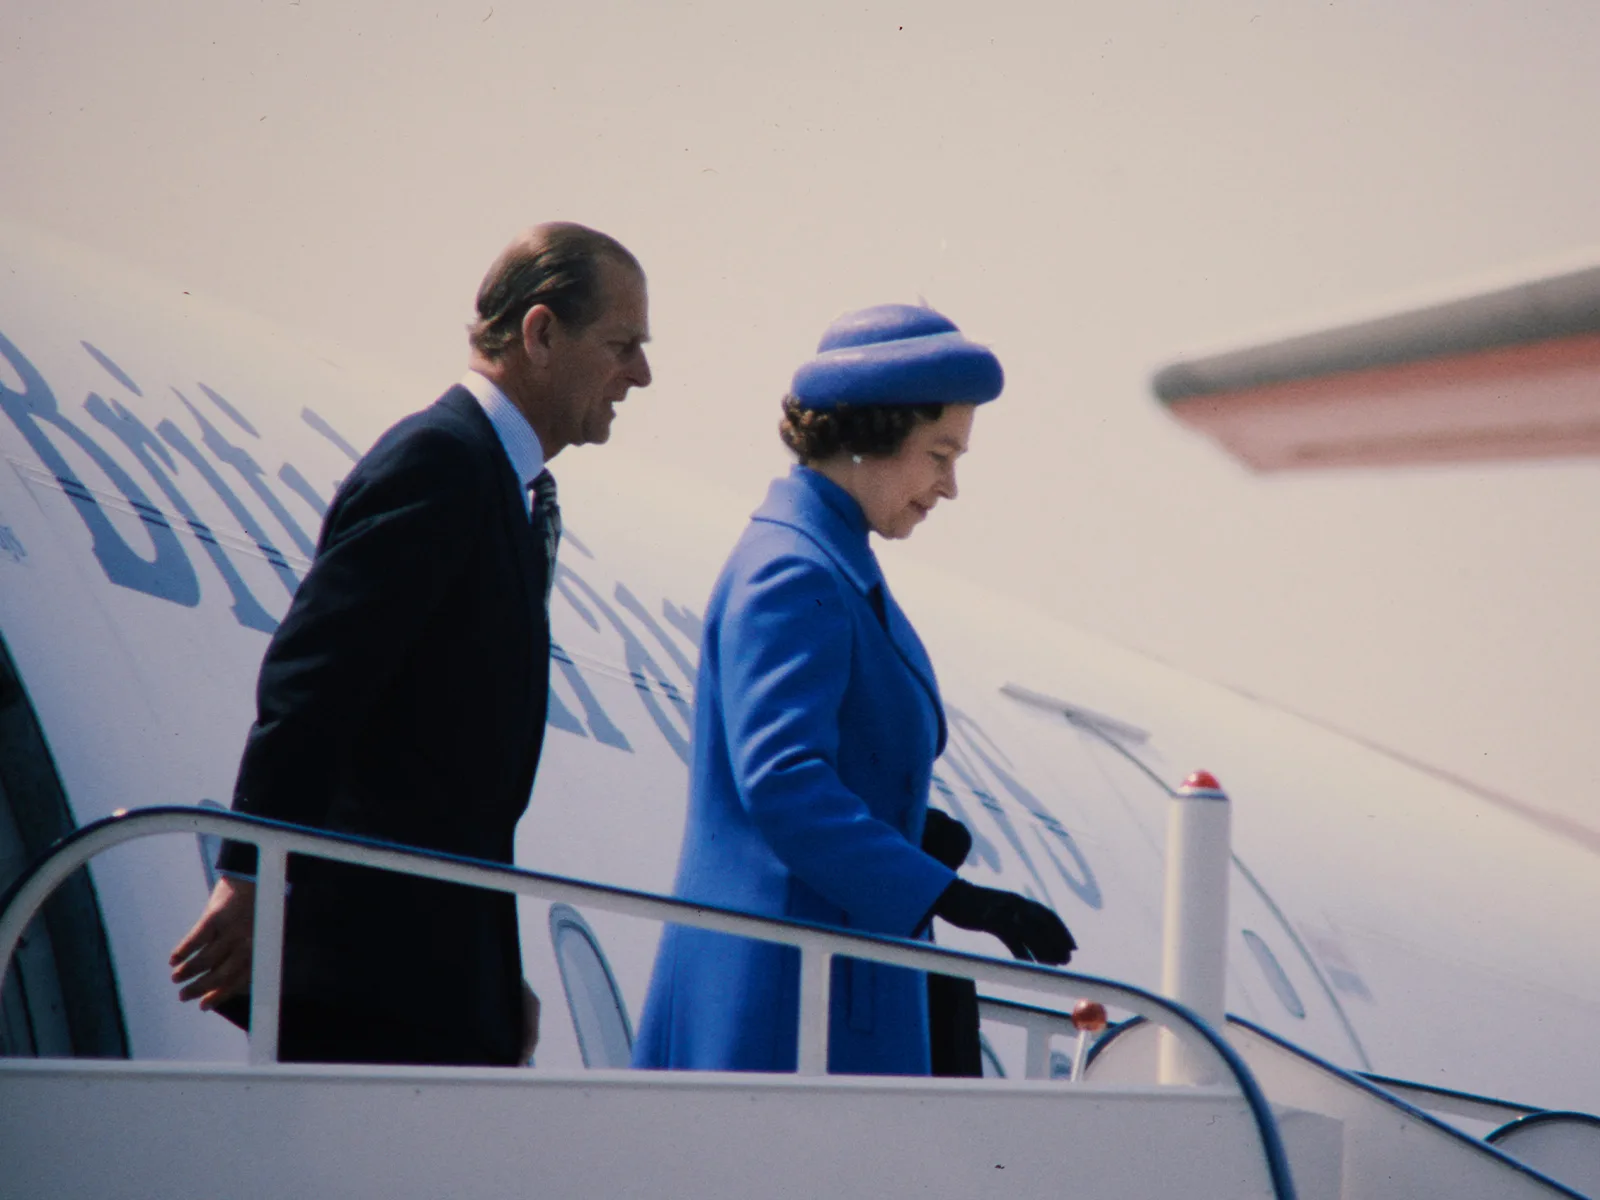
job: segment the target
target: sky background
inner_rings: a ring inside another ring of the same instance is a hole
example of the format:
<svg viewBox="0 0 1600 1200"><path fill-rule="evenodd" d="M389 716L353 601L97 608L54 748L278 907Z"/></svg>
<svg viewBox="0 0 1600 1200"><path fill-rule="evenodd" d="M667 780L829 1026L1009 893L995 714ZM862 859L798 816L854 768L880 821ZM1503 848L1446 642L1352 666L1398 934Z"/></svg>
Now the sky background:
<svg viewBox="0 0 1600 1200"><path fill-rule="evenodd" d="M0 8L0 211L394 368L418 382L396 414L428 402L464 366L463 328L481 272L515 230L537 219L575 218L619 236L650 274L656 383L621 409L614 441L716 481L751 508L786 460L774 434L778 398L827 321L850 307L923 298L998 351L1009 375L1005 398L980 414L958 504L939 512L902 552L1005 591L1079 627L1387 744L1599 831L1600 467L1593 460L1255 477L1165 415L1148 391L1151 372L1170 358L1364 317L1600 259L1600 4L1481 0L1024 3L518 3L513 0L154 0L146 4L6 0Z"/></svg>

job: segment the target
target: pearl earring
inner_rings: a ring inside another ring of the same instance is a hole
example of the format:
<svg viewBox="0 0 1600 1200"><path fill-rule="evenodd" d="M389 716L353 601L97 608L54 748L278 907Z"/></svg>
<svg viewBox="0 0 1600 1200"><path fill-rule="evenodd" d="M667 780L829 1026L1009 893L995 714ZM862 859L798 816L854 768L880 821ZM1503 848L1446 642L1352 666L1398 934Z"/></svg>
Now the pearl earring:
<svg viewBox="0 0 1600 1200"><path fill-rule="evenodd" d="M854 454L851 456L853 464L859 465L862 461L862 456L859 454Z"/></svg>

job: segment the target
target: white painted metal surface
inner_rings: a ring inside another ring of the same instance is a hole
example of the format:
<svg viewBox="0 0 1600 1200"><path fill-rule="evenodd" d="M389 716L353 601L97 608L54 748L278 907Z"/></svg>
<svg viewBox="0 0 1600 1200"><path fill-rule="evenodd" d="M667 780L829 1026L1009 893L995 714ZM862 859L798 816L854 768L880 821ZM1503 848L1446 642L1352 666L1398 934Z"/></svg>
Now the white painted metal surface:
<svg viewBox="0 0 1600 1200"><path fill-rule="evenodd" d="M1566 1186L1571 1180L1537 1160L1506 1153L1409 1105L1401 1096L1292 1049L1231 1018L1226 1027L1229 1040L1250 1065L1279 1118L1280 1133L1301 1200L1324 1194L1344 1200L1374 1200L1391 1197L1484 1200L1499 1197L1572 1197ZM1134 1088L1156 1079L1162 1031L1136 1022L1121 1029L1095 1052L1085 1076L1091 1086ZM1327 1129L1318 1120L1338 1126L1339 1154L1329 1163ZM1057 1028L1070 1027L1063 1015ZM1339 1185L1328 1191L1330 1177Z"/></svg>
<svg viewBox="0 0 1600 1200"><path fill-rule="evenodd" d="M1504 1152L1589 1196L1600 1196L1600 1120L1586 1114L1560 1113L1542 1113L1519 1121L1492 1134L1489 1141Z"/></svg>
<svg viewBox="0 0 1600 1200"><path fill-rule="evenodd" d="M1166 860L1162 957L1162 994L1196 1011L1210 1024L1221 1027L1225 1014L1229 886L1231 859L1231 813L1227 796L1208 777L1195 776L1174 794L1169 806ZM1210 1060L1193 1057L1176 1038L1163 1037L1159 1080L1164 1083L1216 1083Z"/></svg>
<svg viewBox="0 0 1600 1200"><path fill-rule="evenodd" d="M1316 1113L1340 1122L1344 1130L1341 1200L1377 1200L1395 1197L1439 1198L1443 1200L1507 1200L1577 1196L1555 1180L1481 1142L1471 1138L1348 1074L1331 1069L1240 1023L1229 1022L1226 1036L1251 1066L1274 1104Z"/></svg>
<svg viewBox="0 0 1600 1200"><path fill-rule="evenodd" d="M799 1074L812 1076L825 1075L827 1071L828 1047L828 1013L832 954L813 947L802 949L800 980L800 1021L797 1058Z"/></svg>
<svg viewBox="0 0 1600 1200"><path fill-rule="evenodd" d="M251 1200L315 1197L319 1200L497 1200L520 1196L711 1200L777 1197L948 1200L1094 1197L1098 1200L1157 1200L1164 1197L1269 1198L1273 1195L1248 1107L1240 1096L1216 1089L1100 1089L1029 1083L638 1072L545 1073L488 1069L448 1071L413 1068L238 1068L38 1061L0 1070L0 1200L60 1198L151 1200L206 1196Z"/></svg>

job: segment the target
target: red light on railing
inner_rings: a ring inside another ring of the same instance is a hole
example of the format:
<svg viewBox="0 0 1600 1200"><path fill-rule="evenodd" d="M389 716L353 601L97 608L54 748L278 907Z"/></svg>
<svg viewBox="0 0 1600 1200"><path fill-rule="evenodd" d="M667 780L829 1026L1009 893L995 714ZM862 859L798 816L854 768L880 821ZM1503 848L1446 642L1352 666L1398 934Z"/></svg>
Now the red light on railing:
<svg viewBox="0 0 1600 1200"><path fill-rule="evenodd" d="M1071 1017L1074 1026L1080 1031L1096 1033L1105 1029L1107 1025L1107 1015L1103 1004L1095 1001L1081 1000L1074 1007Z"/></svg>

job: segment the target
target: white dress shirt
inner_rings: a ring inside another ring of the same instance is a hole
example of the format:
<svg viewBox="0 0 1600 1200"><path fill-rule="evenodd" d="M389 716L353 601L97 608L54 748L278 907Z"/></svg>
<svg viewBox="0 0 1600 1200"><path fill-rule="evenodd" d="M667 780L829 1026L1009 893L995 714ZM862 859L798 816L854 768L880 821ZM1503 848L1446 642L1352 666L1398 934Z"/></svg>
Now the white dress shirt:
<svg viewBox="0 0 1600 1200"><path fill-rule="evenodd" d="M545 456L537 435L525 417L494 382L475 370L469 370L460 382L477 400L488 418L521 484L524 503L531 517L533 500L530 490L533 480L545 470Z"/></svg>

